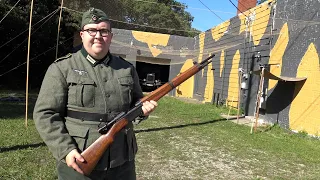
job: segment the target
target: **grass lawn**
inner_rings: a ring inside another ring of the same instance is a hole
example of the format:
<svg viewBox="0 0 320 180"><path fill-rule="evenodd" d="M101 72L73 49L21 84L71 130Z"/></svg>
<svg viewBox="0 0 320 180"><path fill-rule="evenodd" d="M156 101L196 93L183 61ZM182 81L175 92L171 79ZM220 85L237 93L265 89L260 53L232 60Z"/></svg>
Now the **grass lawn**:
<svg viewBox="0 0 320 180"><path fill-rule="evenodd" d="M250 127L233 123L220 117L220 113L228 113L227 109L218 108L209 104L197 104L184 102L171 97L165 97L159 101L159 106L149 119L139 124L135 128L139 149L136 160L138 180L150 179L154 180L161 179L165 180L170 179L320 179L320 143L318 139L308 137L303 134L295 134L275 126L254 134L250 134ZM35 129L31 114L35 95L31 96L28 128L24 128L24 112L25 108L23 102L0 102L0 125L1 129L0 136L0 179L57 179L55 172L55 161Z"/></svg>

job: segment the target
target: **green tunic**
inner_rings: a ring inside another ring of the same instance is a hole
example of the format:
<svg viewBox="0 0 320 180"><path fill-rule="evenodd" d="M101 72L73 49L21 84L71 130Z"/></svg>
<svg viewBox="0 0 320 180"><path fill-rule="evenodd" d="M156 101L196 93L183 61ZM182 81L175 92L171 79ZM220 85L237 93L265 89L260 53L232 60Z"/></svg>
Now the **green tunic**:
<svg viewBox="0 0 320 180"><path fill-rule="evenodd" d="M109 53L105 58L99 61L95 61L83 48L76 53L57 60L50 65L44 78L34 110L34 119L36 127L40 135L58 161L64 161L66 155L72 150L76 148L81 152L96 140L100 135L97 130L100 123L99 118L95 121L89 121L68 117L68 111L85 112L105 114L109 120L122 111L126 111L137 101L143 97L142 91L139 82L139 78L133 65L119 57L113 56ZM131 121L123 130L116 135L113 143L104 154L95 169L98 170L105 170L109 168L116 167L127 161L133 160L137 149L137 145Z"/></svg>

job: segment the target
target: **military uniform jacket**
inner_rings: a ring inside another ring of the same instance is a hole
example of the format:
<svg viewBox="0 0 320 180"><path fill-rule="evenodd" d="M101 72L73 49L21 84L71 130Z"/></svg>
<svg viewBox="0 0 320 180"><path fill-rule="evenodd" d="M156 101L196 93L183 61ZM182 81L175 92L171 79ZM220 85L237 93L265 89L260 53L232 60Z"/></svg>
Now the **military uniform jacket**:
<svg viewBox="0 0 320 180"><path fill-rule="evenodd" d="M108 115L109 120L122 111L126 111L137 101L143 97L142 91L139 82L139 78L133 65L119 57L113 56L109 53L105 58L99 61L95 61L83 48L76 53L56 61L49 66L43 81L34 110L34 119L36 127L40 135L56 159L64 161L67 154L73 149L77 149L81 152L96 140L101 135L98 132L98 126L102 124L98 118L96 121L89 121L68 117L68 111L99 113ZM118 166L129 160L133 160L137 150L137 146L132 124L130 121L127 126L120 132L116 135L113 143L104 154L95 169L100 170Z"/></svg>

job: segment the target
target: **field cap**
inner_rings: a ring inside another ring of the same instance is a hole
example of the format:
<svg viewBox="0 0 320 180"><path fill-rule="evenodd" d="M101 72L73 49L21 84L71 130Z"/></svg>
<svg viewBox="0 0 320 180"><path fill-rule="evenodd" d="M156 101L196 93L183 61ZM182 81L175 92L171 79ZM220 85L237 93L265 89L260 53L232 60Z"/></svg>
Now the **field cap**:
<svg viewBox="0 0 320 180"><path fill-rule="evenodd" d="M103 21L109 21L108 17L107 16L102 10L94 8L90 8L89 10L83 13L81 25L81 29L83 29L84 26L88 24L94 24L99 23Z"/></svg>

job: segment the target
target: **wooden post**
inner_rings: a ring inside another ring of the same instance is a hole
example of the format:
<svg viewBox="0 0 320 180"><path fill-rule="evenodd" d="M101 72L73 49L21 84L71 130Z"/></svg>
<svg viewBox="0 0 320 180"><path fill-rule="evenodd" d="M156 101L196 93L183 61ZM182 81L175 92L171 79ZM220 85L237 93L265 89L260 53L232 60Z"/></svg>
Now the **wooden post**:
<svg viewBox="0 0 320 180"><path fill-rule="evenodd" d="M56 45L56 60L58 57L58 53L59 39L60 27L61 19L63 8L63 0L61 2L60 10L60 14L58 24L57 38Z"/></svg>
<svg viewBox="0 0 320 180"><path fill-rule="evenodd" d="M232 105L234 101L234 96L233 94L231 102L231 106L229 106L229 103L228 103L229 109L227 116L227 121L229 119L229 115L231 110ZM230 101L226 101L228 102L229 102Z"/></svg>
<svg viewBox="0 0 320 180"><path fill-rule="evenodd" d="M25 111L26 109L25 120L25 125L27 128L28 124L28 97L29 81L29 65L30 53L30 49L31 33L32 16L33 8L33 0L31 2L30 8L30 12L29 29L28 44L27 61L27 68L26 85L26 106Z"/></svg>
<svg viewBox="0 0 320 180"><path fill-rule="evenodd" d="M261 75L260 80L257 96L256 103L255 115L255 119L254 132L256 132L257 128L258 120L259 116L260 102L263 88L264 78L264 69L266 68L262 67L261 70L260 77ZM251 129L251 134L252 132L252 127Z"/></svg>
<svg viewBox="0 0 320 180"><path fill-rule="evenodd" d="M240 110L241 96L241 90L242 76L242 71L239 70L239 74L238 72L239 76L239 82L238 86L239 84L238 91L238 99L237 114L237 125L239 122L239 114Z"/></svg>

